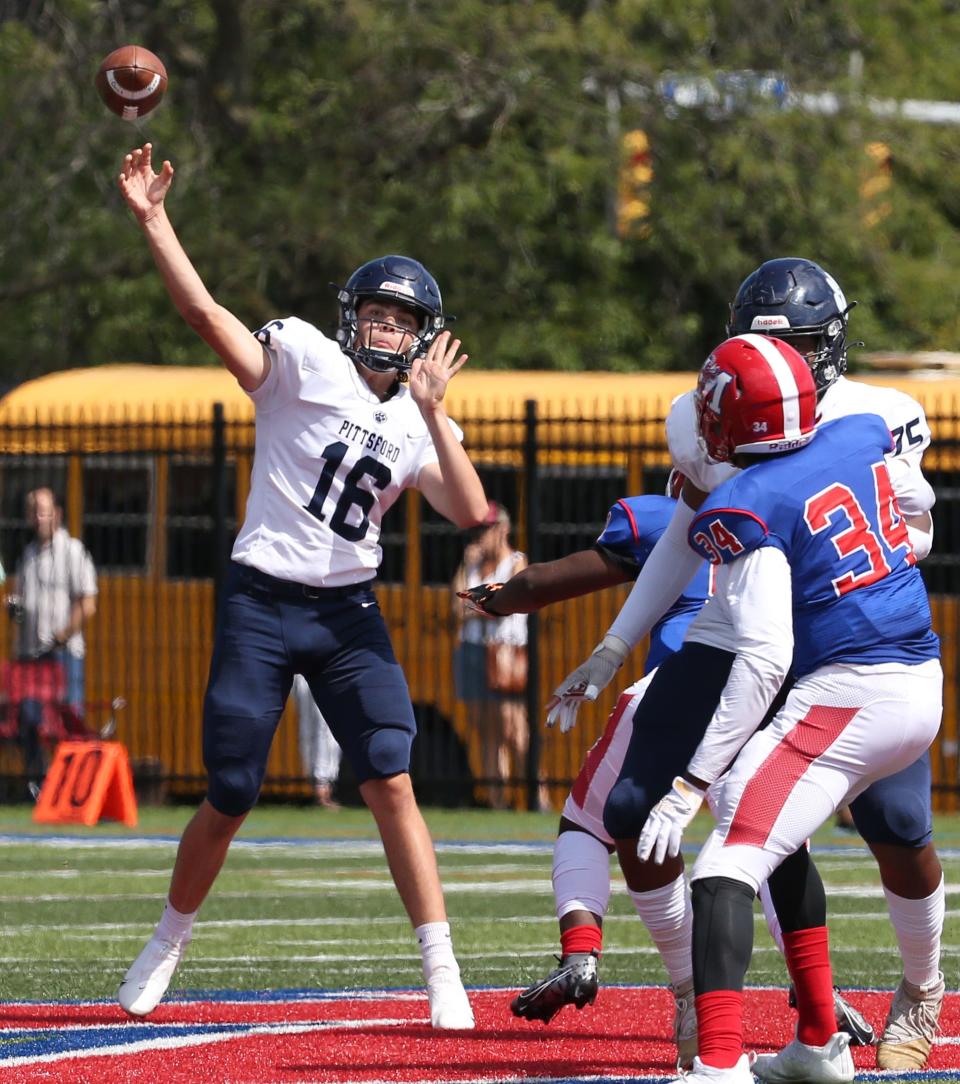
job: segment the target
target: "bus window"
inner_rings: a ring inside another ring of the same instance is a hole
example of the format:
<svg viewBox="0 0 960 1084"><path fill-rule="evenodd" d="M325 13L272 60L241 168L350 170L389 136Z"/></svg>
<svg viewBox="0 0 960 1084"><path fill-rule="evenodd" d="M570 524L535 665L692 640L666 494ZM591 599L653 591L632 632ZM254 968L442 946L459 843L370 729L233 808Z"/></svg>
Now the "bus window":
<svg viewBox="0 0 960 1084"><path fill-rule="evenodd" d="M936 492L936 503L932 510L934 529L932 552L919 565L925 583L929 592L936 594L960 594L960 508L960 473L948 470L929 470L924 473Z"/></svg>
<svg viewBox="0 0 960 1084"><path fill-rule="evenodd" d="M150 518L153 512L153 463L150 457L137 455L125 456L102 455L85 457L83 472L83 492L82 537L99 570L145 571L148 564L148 543Z"/></svg>
<svg viewBox="0 0 960 1084"><path fill-rule="evenodd" d="M402 494L384 518L384 525L378 542L382 549L382 562L377 574L378 580L385 583L402 583L405 579L407 514L407 501Z"/></svg>
<svg viewBox="0 0 960 1084"><path fill-rule="evenodd" d="M31 490L43 486L53 489L62 507L66 499L67 460L65 456L34 456L5 456L0 459L0 538L2 542L0 549L0 559L7 574L12 575L23 549L33 537L33 530L27 526L25 519L25 497Z"/></svg>
<svg viewBox="0 0 960 1084"><path fill-rule="evenodd" d="M576 551L590 547L602 531L609 508L618 499L627 495L626 469L618 466L564 466L543 466L539 479L540 504L539 561L554 560Z"/></svg>
<svg viewBox="0 0 960 1084"><path fill-rule="evenodd" d="M212 460L208 458L172 456L169 464L166 500L166 574L173 578L214 578L216 567L215 539L216 535L215 511L216 485ZM225 529L228 553L237 531L236 508L236 465L228 461L225 466L226 509Z"/></svg>
<svg viewBox="0 0 960 1084"><path fill-rule="evenodd" d="M671 468L668 464L661 466L643 466L642 473L644 494L664 495ZM633 496L637 494L629 494Z"/></svg>

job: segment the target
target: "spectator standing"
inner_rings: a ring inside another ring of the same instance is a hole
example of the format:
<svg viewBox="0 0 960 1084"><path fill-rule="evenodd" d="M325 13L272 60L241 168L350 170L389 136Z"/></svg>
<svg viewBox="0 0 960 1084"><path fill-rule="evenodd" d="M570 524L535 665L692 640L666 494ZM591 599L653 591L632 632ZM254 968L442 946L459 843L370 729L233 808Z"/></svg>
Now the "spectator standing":
<svg viewBox="0 0 960 1084"><path fill-rule="evenodd" d="M53 662L62 667L65 688L64 705L80 720L85 715L85 643L82 626L96 613L97 579L92 557L81 541L72 537L62 525L61 507L50 487L40 487L27 494L26 501L26 519L35 534L18 561L15 576L16 592L8 596L8 609L17 624L14 653L18 665L38 668ZM20 705L20 738L23 749L25 773L34 785L44 776L45 766L39 733L44 701L38 696L25 698Z"/></svg>
<svg viewBox="0 0 960 1084"><path fill-rule="evenodd" d="M510 516L499 502L489 501L487 515L464 551L464 558L453 579L454 607L460 622L460 634L454 662L457 696L466 704L470 726L480 735L483 777L489 788L489 804L497 809L507 807L510 781L522 779L525 773L530 734L525 699L527 676L527 615L518 613L490 620L475 615L455 594L480 582L504 582L527 566L526 556L514 548L510 539ZM546 804L546 794L541 793L541 804Z"/></svg>

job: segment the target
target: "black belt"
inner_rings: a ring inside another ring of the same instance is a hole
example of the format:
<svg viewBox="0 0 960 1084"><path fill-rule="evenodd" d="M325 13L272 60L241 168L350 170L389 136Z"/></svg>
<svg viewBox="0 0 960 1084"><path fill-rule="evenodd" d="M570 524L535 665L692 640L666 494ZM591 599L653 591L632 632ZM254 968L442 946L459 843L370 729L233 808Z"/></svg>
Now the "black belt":
<svg viewBox="0 0 960 1084"><path fill-rule="evenodd" d="M371 589L374 583L374 578L352 584L334 587L327 587L305 584L276 577L249 566L233 562L235 568L243 581L284 597L316 599L344 596Z"/></svg>

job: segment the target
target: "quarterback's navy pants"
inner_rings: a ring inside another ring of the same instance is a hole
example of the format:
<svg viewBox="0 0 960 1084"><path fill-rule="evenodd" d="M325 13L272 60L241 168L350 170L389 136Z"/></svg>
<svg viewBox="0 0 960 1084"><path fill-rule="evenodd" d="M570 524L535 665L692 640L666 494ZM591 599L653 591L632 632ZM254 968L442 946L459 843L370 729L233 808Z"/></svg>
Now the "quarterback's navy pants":
<svg viewBox="0 0 960 1084"><path fill-rule="evenodd" d="M619 777L610 792L604 811L604 826L613 839L637 838L653 805L669 791L674 777L683 772L702 738L726 684L735 655L729 652L693 642L685 642L678 652L663 660L634 715L633 732ZM874 783L849 806L858 830L866 842L921 847L932 839L931 780L929 752L908 768ZM769 718L779 705L779 696Z"/></svg>
<svg viewBox="0 0 960 1084"><path fill-rule="evenodd" d="M291 688L294 673L303 674L325 719L353 769L358 783L407 771L416 727L409 691L369 581L351 587L316 589L280 580L235 563L231 567L220 611L204 707L203 754L209 780L207 798L224 815L239 816L253 808L262 783L270 747Z"/></svg>

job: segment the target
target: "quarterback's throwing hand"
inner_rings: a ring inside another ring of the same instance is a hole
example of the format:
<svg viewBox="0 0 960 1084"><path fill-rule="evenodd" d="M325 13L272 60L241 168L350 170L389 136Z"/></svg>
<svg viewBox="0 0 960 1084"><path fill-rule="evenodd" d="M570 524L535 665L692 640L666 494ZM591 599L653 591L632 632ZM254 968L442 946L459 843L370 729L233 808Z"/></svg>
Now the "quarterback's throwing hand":
<svg viewBox="0 0 960 1084"><path fill-rule="evenodd" d="M603 689L608 685L630 651L628 645L618 637L607 634L586 661L578 667L555 689L552 697L548 699L546 725L551 728L559 721L561 733L566 733L573 728L580 705L585 701L595 701Z"/></svg>
<svg viewBox="0 0 960 1084"><path fill-rule="evenodd" d="M671 789L650 811L639 838L637 852L640 861L648 861L652 856L655 863L662 864L667 856L674 857L679 854L683 833L698 811L705 797L705 792L678 775L673 781Z"/></svg>
<svg viewBox="0 0 960 1084"><path fill-rule="evenodd" d="M490 601L502 587L504 583L483 583L457 592L458 597L464 600L468 609L485 617L496 618L506 616L490 608Z"/></svg>

